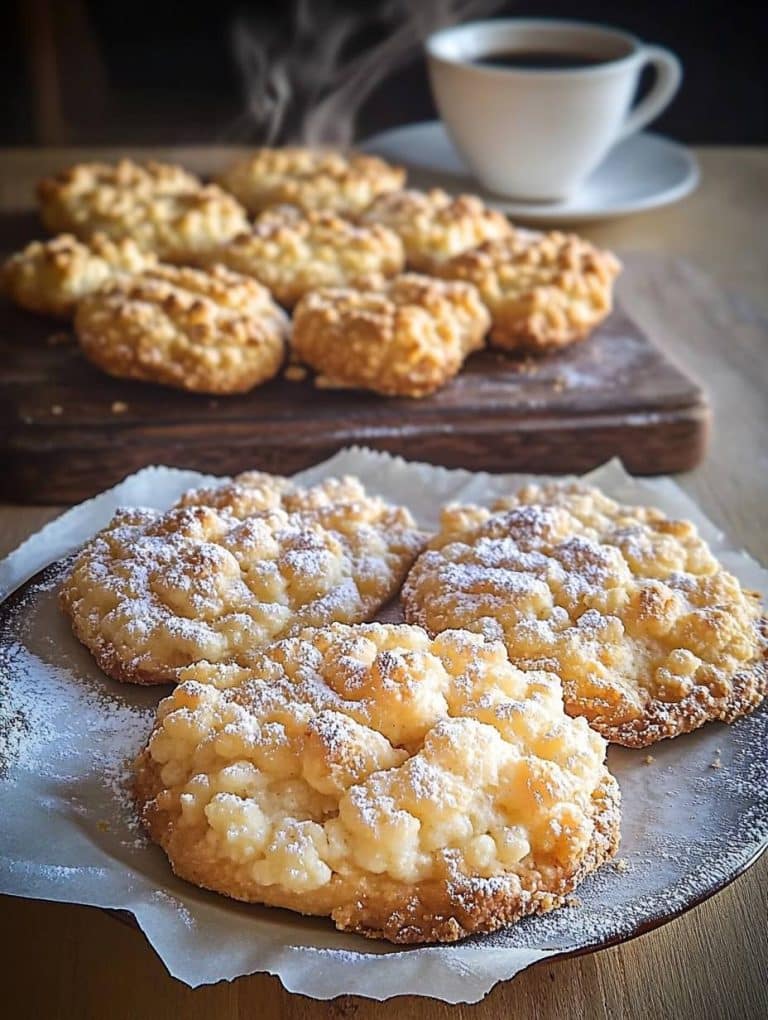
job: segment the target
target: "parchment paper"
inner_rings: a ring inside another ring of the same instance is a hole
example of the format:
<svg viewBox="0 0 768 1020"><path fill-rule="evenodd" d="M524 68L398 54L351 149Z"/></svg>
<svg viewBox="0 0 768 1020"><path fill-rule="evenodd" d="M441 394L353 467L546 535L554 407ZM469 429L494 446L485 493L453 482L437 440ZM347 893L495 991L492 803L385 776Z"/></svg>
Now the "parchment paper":
<svg viewBox="0 0 768 1020"><path fill-rule="evenodd" d="M106 680L74 638L56 603L56 570L29 590L0 621L0 710L20 724L6 739L7 774L0 778L0 892L130 910L171 974L192 987L263 970L278 975L287 989L322 999L354 993L380 999L403 994L428 995L451 1003L477 1001L497 982L552 954L628 937L642 927L681 910L733 877L768 841L768 713L764 709L728 728L715 723L693 734L657 745L648 752L611 747L608 760L624 794L620 862L605 867L578 889L578 905L526 921L506 931L450 946L404 949L336 932L330 922L230 901L175 879L160 848L148 845L136 824L125 788L125 764L146 740L157 703L168 689L140 689ZM453 500L487 502L532 476L475 474L407 462L355 447L297 476L307 482L342 473L356 473L371 491L410 506L422 525L435 527L441 504ZM129 504L167 508L185 488L211 478L192 472L150 467L47 525L0 564L0 595L8 594L50 562L63 557L109 521L115 506ZM653 502L668 513L693 519L725 564L748 586L768 592L768 572L726 540L672 480L635 481L615 461L588 476L612 496L627 502Z"/></svg>

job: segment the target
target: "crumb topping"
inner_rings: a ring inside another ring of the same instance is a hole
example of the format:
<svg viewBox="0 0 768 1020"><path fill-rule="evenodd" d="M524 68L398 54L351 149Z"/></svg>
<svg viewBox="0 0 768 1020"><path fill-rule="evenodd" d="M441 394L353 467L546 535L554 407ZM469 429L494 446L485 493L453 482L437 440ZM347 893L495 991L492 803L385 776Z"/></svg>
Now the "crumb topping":
<svg viewBox="0 0 768 1020"><path fill-rule="evenodd" d="M315 370L326 384L366 388L385 395L423 396L433 392L457 373L468 353L482 346L489 322L489 316L475 289L469 284L437 280L414 274L407 274L383 283L378 290L326 290L309 293L297 306L294 318L293 346L297 357Z"/></svg>
<svg viewBox="0 0 768 1020"><path fill-rule="evenodd" d="M397 234L380 224L358 225L331 212L303 212L294 206L283 206L270 209L258 217L251 231L239 235L211 253L209 262L217 261L238 272L254 277L270 289L276 299L284 306L291 307L308 291L328 287L362 287L373 277L394 275L402 270L404 263L403 248Z"/></svg>
<svg viewBox="0 0 768 1020"><path fill-rule="evenodd" d="M363 222L383 224L395 231L403 241L409 266L415 270L429 272L435 263L443 261L490 240L506 237L512 235L512 226L503 214L486 206L479 197L467 194L452 196L443 190L437 188L427 191L407 190L388 193L375 200L363 215Z"/></svg>
<svg viewBox="0 0 768 1020"><path fill-rule="evenodd" d="M19 305L31 311L67 319L73 315L78 300L97 289L109 279L122 273L134 274L155 267L157 259L154 253L143 251L130 237L115 241L98 232L87 242L78 241L72 234L63 234L46 241L32 241L23 250L7 258L0 275L3 291Z"/></svg>
<svg viewBox="0 0 768 1020"><path fill-rule="evenodd" d="M613 284L621 269L620 262L609 252L600 250L579 236L554 232L540 235L516 231L509 237L490 241L436 265L433 271L446 278L467 280L477 286L492 315L491 342L500 348L542 350L563 346L585 337L605 318L612 308Z"/></svg>
<svg viewBox="0 0 768 1020"><path fill-rule="evenodd" d="M405 180L405 171L375 156L316 148L297 147L257 148L250 156L235 162L219 179L221 186L232 193L251 213L258 213L270 206L286 203L308 210L330 210L344 215L356 214L366 207L380 194L401 188Z"/></svg>
<svg viewBox="0 0 768 1020"><path fill-rule="evenodd" d="M137 762L145 819L183 875L191 869L205 884L245 899L300 902L304 911L331 913L338 923L353 924L349 912L370 916L380 892L385 910L394 889L421 907L438 888L443 911L472 909L480 892L520 900L536 886L557 888L558 877L575 872L594 839L597 790L605 780L605 742L584 721L564 715L559 681L552 674L524 672L509 664L503 646L463 632L447 632L432 640L420 628L379 624L308 629L267 649L248 669L199 663L184 670L175 692L161 704L147 751Z"/></svg>
<svg viewBox="0 0 768 1020"><path fill-rule="evenodd" d="M79 302L74 325L83 353L99 367L113 375L159 383L198 392L227 393L246 391L276 375L283 361L289 324L286 314L273 301L267 289L254 280L217 266L208 271L159 265L137 276L116 278Z"/></svg>
<svg viewBox="0 0 768 1020"><path fill-rule="evenodd" d="M461 626L504 641L512 660L525 668L554 670L563 679L567 711L583 716L610 739L637 746L702 725L709 717L730 720L756 706L764 695L766 642L761 628L763 611L757 599L717 562L691 522L671 520L654 508L622 506L592 487L573 485L529 486L487 510L476 507L449 507L443 512L441 530L410 573L403 591L406 617L434 632Z"/></svg>
<svg viewBox="0 0 768 1020"><path fill-rule="evenodd" d="M270 484L262 477L228 485L208 506L195 501L209 498L205 490L183 496L180 506L166 513L143 509L123 509L79 554L61 590L61 601L80 640L92 651L104 672L118 679L149 683L176 681L180 668L201 659L247 663L263 645L305 627L336 620L350 622L367 619L393 596L424 541L408 511L368 495L355 479L332 481L306 493Z"/></svg>
<svg viewBox="0 0 768 1020"><path fill-rule="evenodd" d="M140 164L124 160L116 164L92 163L79 164L38 184L38 198L43 221L50 231L68 231L85 240L100 231L115 240L131 237L142 249L154 252L164 260L186 262L248 228L245 212L233 197L214 185L203 185L199 179L176 166L152 162Z"/></svg>

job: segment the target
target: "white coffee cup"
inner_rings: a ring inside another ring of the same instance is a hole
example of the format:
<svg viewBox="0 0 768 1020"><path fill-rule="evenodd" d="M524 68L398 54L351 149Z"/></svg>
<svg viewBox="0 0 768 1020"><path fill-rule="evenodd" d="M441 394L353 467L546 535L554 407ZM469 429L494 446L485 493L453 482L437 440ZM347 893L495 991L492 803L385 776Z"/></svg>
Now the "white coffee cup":
<svg viewBox="0 0 768 1020"><path fill-rule="evenodd" d="M544 201L560 201L569 197L598 165L617 141L641 129L669 104L683 77L679 60L663 47L645 45L628 33L600 25L573 21L512 18L473 22L439 31L428 38L426 45L431 83L438 109L448 131L473 173L489 189L501 195ZM573 69L525 69L476 63L479 59L512 52L572 54L601 62ZM656 68L656 80L649 94L630 110L643 66L649 64Z"/></svg>

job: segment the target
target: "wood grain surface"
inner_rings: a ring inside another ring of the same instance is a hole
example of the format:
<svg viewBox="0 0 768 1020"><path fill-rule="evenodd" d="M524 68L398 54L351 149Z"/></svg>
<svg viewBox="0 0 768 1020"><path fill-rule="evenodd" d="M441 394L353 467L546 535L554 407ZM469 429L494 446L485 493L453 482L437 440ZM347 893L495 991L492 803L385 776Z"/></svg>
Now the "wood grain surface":
<svg viewBox="0 0 768 1020"><path fill-rule="evenodd" d="M348 996L324 1004L286 993L275 978L260 974L193 992L168 977L143 936L97 911L77 906L0 899L0 964L5 1012L12 1017L209 1018L228 1020L337 1017L378 1018L393 1016L432 1020L446 1016L504 1020L509 1017L567 1020L602 1018L678 1018L751 1020L768 1016L767 972L768 856L730 887L679 919L626 945L576 959L542 964L497 987L478 1005L450 1007L438 1002L405 997L382 1004ZM705 386L713 408L714 426L708 454L699 468L676 479L700 502L706 512L763 562L768 561L768 406L768 296L765 291L768 235L763 226L768 188L768 150L699 150L704 180L698 193L671 209L584 229L593 240L622 249L667 254L665 259L634 254L620 292L627 311L667 353ZM28 193L37 175L83 154L26 150L6 154L0 162L0 204ZM55 514L55 508L5 507L0 510L0 553L9 549ZM187 151L185 161L201 170L222 157L217 152Z"/></svg>
<svg viewBox="0 0 768 1020"><path fill-rule="evenodd" d="M619 308L587 341L545 358L515 358L490 349L473 355L458 376L433 396L417 400L387 398L357 390L317 389L310 379L298 383L279 378L242 395L214 398L107 376L83 359L73 333L55 321L26 313L3 301L0 307L0 430L5 436L5 452L0 473L0 499L23 502L74 502L91 496L135 470L154 463L232 474L251 468L292 473L325 459L341 446L359 444L451 467L468 465L488 471L583 472L617 455L636 474L672 473L694 467L702 457L710 416L700 388L666 358ZM9 253L40 233L36 215L0 215L0 244Z"/></svg>

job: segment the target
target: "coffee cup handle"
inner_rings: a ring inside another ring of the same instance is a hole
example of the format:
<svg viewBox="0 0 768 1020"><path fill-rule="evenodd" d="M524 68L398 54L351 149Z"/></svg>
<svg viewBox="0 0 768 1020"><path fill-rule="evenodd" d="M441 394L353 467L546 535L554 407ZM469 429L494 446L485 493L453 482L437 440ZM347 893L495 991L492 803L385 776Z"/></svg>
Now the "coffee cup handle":
<svg viewBox="0 0 768 1020"><path fill-rule="evenodd" d="M635 107L630 111L617 137L621 139L635 133L656 117L669 103L679 87L682 77L682 66L677 57L670 51L661 46L641 46L640 55L640 66L650 64L656 69L656 79L648 95Z"/></svg>

